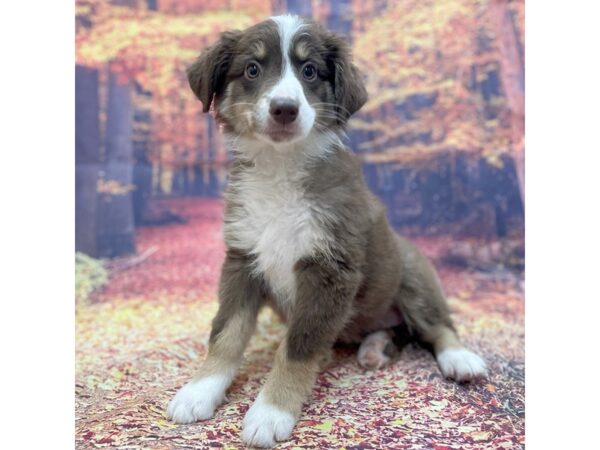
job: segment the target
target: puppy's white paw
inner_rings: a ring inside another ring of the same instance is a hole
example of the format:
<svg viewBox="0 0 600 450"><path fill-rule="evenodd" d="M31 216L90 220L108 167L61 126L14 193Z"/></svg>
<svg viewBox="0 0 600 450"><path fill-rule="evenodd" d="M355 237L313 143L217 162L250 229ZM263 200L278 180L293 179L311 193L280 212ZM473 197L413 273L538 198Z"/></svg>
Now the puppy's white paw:
<svg viewBox="0 0 600 450"><path fill-rule="evenodd" d="M167 410L168 417L174 422L180 424L185 424L208 419L212 417L217 406L224 402L225 398L225 393L230 381L228 377L221 375L214 375L195 381L190 382L182 387L176 394L169 404Z"/></svg>
<svg viewBox="0 0 600 450"><path fill-rule="evenodd" d="M437 356L437 361L444 376L454 379L456 381L468 381L479 378L484 378L487 374L487 368L483 359L476 354L464 348L459 349L450 349L440 352Z"/></svg>
<svg viewBox="0 0 600 450"><path fill-rule="evenodd" d="M290 439L296 420L292 414L277 407L269 404L264 400L261 392L254 403L246 414L242 431L241 438L247 445L257 447L273 447L278 442Z"/></svg>

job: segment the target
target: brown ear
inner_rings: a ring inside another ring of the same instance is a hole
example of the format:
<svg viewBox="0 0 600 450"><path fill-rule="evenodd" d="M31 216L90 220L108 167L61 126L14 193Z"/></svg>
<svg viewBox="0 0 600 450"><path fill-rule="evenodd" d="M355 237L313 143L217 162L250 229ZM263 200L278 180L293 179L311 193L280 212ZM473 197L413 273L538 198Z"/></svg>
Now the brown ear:
<svg viewBox="0 0 600 450"><path fill-rule="evenodd" d="M328 64L333 76L333 86L335 101L338 107L337 109L338 123L342 125L345 124L352 114L359 110L366 102L368 97L366 89L360 72L357 68L351 61L351 56L349 48L345 41L339 36L330 32L325 41L328 51Z"/></svg>
<svg viewBox="0 0 600 450"><path fill-rule="evenodd" d="M238 31L231 31L222 33L218 42L214 45L206 49L187 70L188 81L192 90L196 96L203 104L203 112L208 112L214 97L220 95L224 88L226 75L232 60L234 54L233 49L241 33Z"/></svg>

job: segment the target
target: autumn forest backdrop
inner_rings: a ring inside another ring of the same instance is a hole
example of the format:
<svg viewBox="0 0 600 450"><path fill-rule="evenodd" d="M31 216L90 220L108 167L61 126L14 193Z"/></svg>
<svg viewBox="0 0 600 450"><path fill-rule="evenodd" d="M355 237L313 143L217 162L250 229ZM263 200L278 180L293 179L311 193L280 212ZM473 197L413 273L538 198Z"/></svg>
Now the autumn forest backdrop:
<svg viewBox="0 0 600 450"><path fill-rule="evenodd" d="M189 89L184 70L204 47L214 42L221 31L248 26L271 15L288 11L311 17L349 37L357 64L365 75L370 99L350 123L348 145L364 160L364 172L369 185L387 204L391 221L398 227L411 227L428 234L455 233L487 238L521 237L523 230L523 138L524 108L523 1L486 0L426 1L344 0L282 1L232 0L228 1L120 0L110 1L78 0L76 24L77 249L92 256L113 257L135 252L135 227L186 220L167 208L156 208L153 199L219 197L225 184L228 156L212 116L201 112L201 106Z"/></svg>
<svg viewBox="0 0 600 450"><path fill-rule="evenodd" d="M314 399L301 419L292 440L279 448L332 448L363 449L398 448L524 449L524 323L523 316L524 216L524 1L514 0L76 0L76 8L76 354L76 440L78 448L240 448L238 427L270 366L273 353L284 332L280 323L264 312L248 352L248 361L228 395L231 402L211 421L180 428L165 420L164 408L176 389L189 379L206 350L211 317L215 314L218 276L225 252L222 236L222 198L230 159L212 115L205 113L189 88L184 69L223 31L245 27L285 11L307 16L346 36L367 84L369 101L349 122L347 145L360 156L368 185L385 202L392 225L412 240L432 259L440 274L458 330L467 345L480 353L490 365L490 378L482 384L462 389L441 378L432 357L417 347L409 347L394 366L369 376L361 372L352 353L337 353L335 367L319 376Z"/></svg>

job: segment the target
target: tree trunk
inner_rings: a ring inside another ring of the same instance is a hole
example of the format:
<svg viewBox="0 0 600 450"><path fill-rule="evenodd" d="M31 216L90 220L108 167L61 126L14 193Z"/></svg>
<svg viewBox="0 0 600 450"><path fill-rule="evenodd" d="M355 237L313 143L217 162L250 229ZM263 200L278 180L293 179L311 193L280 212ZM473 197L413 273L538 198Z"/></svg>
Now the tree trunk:
<svg viewBox="0 0 600 450"><path fill-rule="evenodd" d="M328 28L345 36L349 39L351 39L352 25L352 0L339 0L331 2L331 12L327 22Z"/></svg>
<svg viewBox="0 0 600 450"><path fill-rule="evenodd" d="M524 122L525 118L524 103L525 92L524 73L524 51L519 34L507 6L507 2L503 0L494 0L490 8L490 12L497 36L499 52L501 59L501 77L504 90L511 113L511 128L513 153L522 203L525 204L524 191L524 181L525 177L524 168Z"/></svg>
<svg viewBox="0 0 600 450"><path fill-rule="evenodd" d="M134 151L135 162L133 172L135 189L133 192L134 216L134 221L135 225L142 224L148 207L148 201L151 195L152 189L152 167L147 155L148 151L148 142L138 142Z"/></svg>
<svg viewBox="0 0 600 450"><path fill-rule="evenodd" d="M310 1L302 0L287 0L287 11L291 14L295 14L300 16L309 18L312 17L312 4Z"/></svg>
<svg viewBox="0 0 600 450"><path fill-rule="evenodd" d="M134 109L134 117L135 123L133 137L132 141L134 162L133 173L133 183L135 186L133 193L134 221L136 227L144 222L149 199L152 193L152 166L149 158L150 142L151 110L139 106ZM138 89L135 94L151 99L151 94ZM148 102L140 102L144 104Z"/></svg>
<svg viewBox="0 0 600 450"><path fill-rule="evenodd" d="M108 102L106 110L105 165L104 182L114 187L100 196L98 245L100 255L104 257L115 257L135 253L134 218L133 208L132 189L133 148L132 143L132 110L130 85L119 83L117 75L111 72L108 81Z"/></svg>
<svg viewBox="0 0 600 450"><path fill-rule="evenodd" d="M100 146L98 74L97 70L77 65L75 74L76 82L76 106L75 129L76 151L76 197L75 201L76 209L76 250L92 256L98 256L96 229L97 192L96 186L98 177Z"/></svg>

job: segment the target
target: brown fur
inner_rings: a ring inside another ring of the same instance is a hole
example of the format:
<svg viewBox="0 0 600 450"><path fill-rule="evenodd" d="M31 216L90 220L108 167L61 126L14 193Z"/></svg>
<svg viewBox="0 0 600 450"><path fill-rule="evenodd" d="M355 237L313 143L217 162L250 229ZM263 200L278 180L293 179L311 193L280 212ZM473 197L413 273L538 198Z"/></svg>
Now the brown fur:
<svg viewBox="0 0 600 450"><path fill-rule="evenodd" d="M219 286L219 294L220 306L217 314L213 320L209 343L215 343L223 332L228 323L237 314L249 321L255 319L264 296L264 288L262 280L251 273L251 258L234 249L229 249L221 270L221 276Z"/></svg>
<svg viewBox="0 0 600 450"><path fill-rule="evenodd" d="M452 323L441 286L433 266L410 242L396 235L388 223L383 205L368 189L362 176L360 162L354 154L339 144L331 143L324 157L308 158L298 170L303 177L298 188L307 203L314 206L324 236L333 236L324 248L318 248L296 261L293 272L296 287L292 301L285 304L276 297L263 274L257 271L251 251L235 246L236 240L226 233L227 255L222 270L219 290L220 306L213 323L207 360L198 374L199 379L220 372L235 370L254 328L257 314L262 305L272 305L288 323L287 333L277 352L273 368L262 391L267 402L297 418L315 380L320 364L336 341L356 343L377 330L388 330L374 345L381 358L371 364L378 368L396 352L391 343L392 331L404 327L410 336L430 345L437 355L449 349L463 349ZM275 21L265 21L242 32L223 33L219 42L204 53L188 70L190 85L207 112L214 100L216 117L229 135L251 139L258 131L250 118L253 106L281 75L282 56ZM299 72L308 59L317 68L318 79L299 79L306 98L316 113L315 130L340 132L350 116L366 102L367 94L358 69L352 64L348 47L342 39L313 22L308 22L292 43L290 58L294 70ZM225 198L225 224L238 223L244 212L237 180L254 167L255 161L235 157ZM484 370L477 361L465 369L454 364L451 355L444 359L448 373L470 377ZM245 74L249 62L256 61L261 70L260 83Z"/></svg>
<svg viewBox="0 0 600 450"><path fill-rule="evenodd" d="M305 360L299 361L289 357L290 350L288 346L288 341L284 341L280 346L275 357L273 368L266 381L263 390L266 400L271 404L298 417L300 413L303 402L307 399L311 392L317 375L320 368L323 355L318 353L313 354L311 358Z"/></svg>

